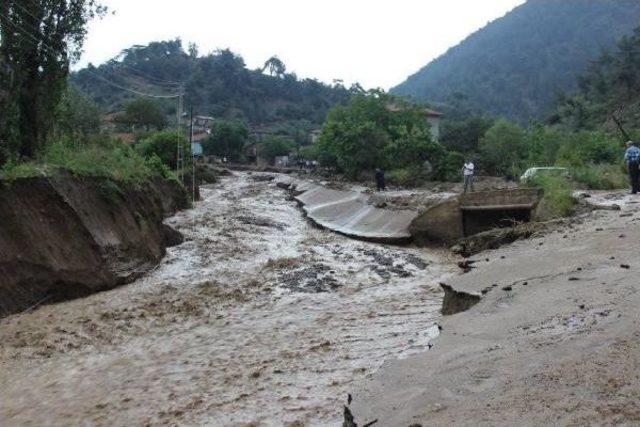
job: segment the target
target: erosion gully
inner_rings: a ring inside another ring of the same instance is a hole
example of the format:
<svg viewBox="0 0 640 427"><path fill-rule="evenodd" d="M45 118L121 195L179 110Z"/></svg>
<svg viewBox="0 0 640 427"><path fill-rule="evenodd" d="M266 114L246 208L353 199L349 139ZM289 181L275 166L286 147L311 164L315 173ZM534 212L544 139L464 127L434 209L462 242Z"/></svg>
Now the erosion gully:
<svg viewBox="0 0 640 427"><path fill-rule="evenodd" d="M224 426L337 425L341 420L342 407L354 382L376 371L384 361L424 351L436 334L442 295L437 279L454 273L445 253L358 241L312 226L282 190L253 174L239 173L201 190L204 201L166 221L186 235L185 244L169 249L166 257L154 271L132 284L88 298L50 305L0 321L0 425L120 425L167 424Z"/></svg>

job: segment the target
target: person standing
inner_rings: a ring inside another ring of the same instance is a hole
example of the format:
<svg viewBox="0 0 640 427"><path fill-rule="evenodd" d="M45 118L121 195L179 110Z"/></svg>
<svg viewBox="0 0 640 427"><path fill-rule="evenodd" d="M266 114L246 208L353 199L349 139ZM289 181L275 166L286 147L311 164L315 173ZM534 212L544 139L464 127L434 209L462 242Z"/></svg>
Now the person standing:
<svg viewBox="0 0 640 427"><path fill-rule="evenodd" d="M632 140L627 143L627 149L624 158L627 165L630 182L631 190L631 194L637 194L640 189L640 150Z"/></svg>
<svg viewBox="0 0 640 427"><path fill-rule="evenodd" d="M386 188L385 177L385 173L383 169L379 168L377 168L375 172L375 177L378 191L384 191Z"/></svg>
<svg viewBox="0 0 640 427"><path fill-rule="evenodd" d="M474 190L474 178L475 166L473 162L467 159L463 167L464 185L464 194L470 189L472 193Z"/></svg>

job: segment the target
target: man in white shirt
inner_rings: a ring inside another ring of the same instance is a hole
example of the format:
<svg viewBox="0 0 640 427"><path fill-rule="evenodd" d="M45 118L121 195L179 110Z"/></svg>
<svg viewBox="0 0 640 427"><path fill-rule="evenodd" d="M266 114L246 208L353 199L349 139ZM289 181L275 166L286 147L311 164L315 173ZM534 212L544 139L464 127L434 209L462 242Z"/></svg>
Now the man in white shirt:
<svg viewBox="0 0 640 427"><path fill-rule="evenodd" d="M463 168L464 182L464 193L468 193L467 192L469 188L473 192L474 190L474 174L475 166L473 162L469 160L466 160Z"/></svg>

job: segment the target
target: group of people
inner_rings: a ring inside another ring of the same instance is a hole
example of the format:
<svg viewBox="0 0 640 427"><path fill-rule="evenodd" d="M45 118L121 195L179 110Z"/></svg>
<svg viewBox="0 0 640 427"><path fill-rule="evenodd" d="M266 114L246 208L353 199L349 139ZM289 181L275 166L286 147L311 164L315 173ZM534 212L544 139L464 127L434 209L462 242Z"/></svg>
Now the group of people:
<svg viewBox="0 0 640 427"><path fill-rule="evenodd" d="M628 141L624 158L627 166L630 182L631 194L638 194L640 191L640 148L632 141ZM462 169L462 173L464 180L464 194L469 191L474 192L474 184L475 164L467 158ZM385 177L385 173L383 169L377 167L375 174L376 185L378 191L384 191L386 188Z"/></svg>
<svg viewBox="0 0 640 427"><path fill-rule="evenodd" d="M315 171L318 166L318 162L315 160L310 160L298 159L297 163L299 168L299 170L301 173L304 169L312 171Z"/></svg>

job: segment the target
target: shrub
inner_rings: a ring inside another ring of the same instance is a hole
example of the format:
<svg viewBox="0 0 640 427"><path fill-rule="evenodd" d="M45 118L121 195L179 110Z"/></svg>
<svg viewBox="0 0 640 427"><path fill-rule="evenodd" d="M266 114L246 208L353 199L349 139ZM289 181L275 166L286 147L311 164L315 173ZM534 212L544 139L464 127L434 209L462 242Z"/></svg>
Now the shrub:
<svg viewBox="0 0 640 427"><path fill-rule="evenodd" d="M483 156L482 159L485 170L492 174L504 175L511 178L515 178L521 174L525 168L525 156L527 155L526 134L524 129L518 125L511 123L504 119L500 119L491 127L480 141L479 147Z"/></svg>
<svg viewBox="0 0 640 427"><path fill-rule="evenodd" d="M538 212L541 219L551 219L564 217L571 214L575 204L575 200L572 195L573 190L570 181L564 177L549 175L537 175L526 185L532 187L541 187L544 191L544 195L539 207Z"/></svg>
<svg viewBox="0 0 640 427"><path fill-rule="evenodd" d="M440 181L459 182L462 178L462 170L465 160L464 156L460 153L456 152L447 152L444 158L434 169L433 178Z"/></svg>
<svg viewBox="0 0 640 427"><path fill-rule="evenodd" d="M33 162L21 163L16 162L11 159L4 164L0 170L0 179L10 183L18 179L38 176L44 173L43 168Z"/></svg>
<svg viewBox="0 0 640 427"><path fill-rule="evenodd" d="M427 180L428 176L420 166L410 166L409 167L393 169L386 173L386 179L389 184L404 187L415 187Z"/></svg>
<svg viewBox="0 0 640 427"><path fill-rule="evenodd" d="M190 158L190 148L187 140L185 136L175 132L159 132L152 135L140 143L137 148L139 153L149 159L156 155L165 164L172 169L176 169L177 147L179 140L183 145L185 159Z"/></svg>
<svg viewBox="0 0 640 427"><path fill-rule="evenodd" d="M316 145L308 145L310 146L305 146L300 148L298 151L298 157L308 160L317 160L321 157L321 153L318 146Z"/></svg>
<svg viewBox="0 0 640 427"><path fill-rule="evenodd" d="M211 136L202 143L204 155L215 155L221 157L226 157L233 161L238 161L241 157L243 149L249 136L249 131L246 125L242 122L228 121L219 121L214 124L212 131Z"/></svg>
<svg viewBox="0 0 640 427"><path fill-rule="evenodd" d="M154 129L160 130L167 126L166 118L159 105L154 101L142 98L137 98L125 104L125 112L115 118L117 122L130 126L137 127L141 127L147 130Z"/></svg>
<svg viewBox="0 0 640 427"><path fill-rule="evenodd" d="M601 132L583 131L573 133L564 133L564 137L557 152L557 164L578 167L590 164L612 164L618 162L624 151L622 146L619 140Z"/></svg>
<svg viewBox="0 0 640 427"><path fill-rule="evenodd" d="M575 181L584 185L588 190L612 190L625 188L628 184L627 174L624 168L619 165L601 164L599 165L592 164L582 167L574 168L572 174Z"/></svg>
<svg viewBox="0 0 640 427"><path fill-rule="evenodd" d="M162 177L168 179L175 179L175 175L171 171L157 156L153 155L148 159L143 157L131 147L117 139L101 137L82 145L76 143L68 139L63 139L56 141L49 145L41 152L37 161L20 163L10 160L5 163L0 173L5 182L11 182L17 179L43 175L54 172L58 169L65 170L75 175L105 177L114 181L139 183L155 177Z"/></svg>
<svg viewBox="0 0 640 427"><path fill-rule="evenodd" d="M152 169L146 159L141 156L129 146L117 140L105 139L84 145L80 145L68 140L59 140L48 146L42 156L43 164L67 170L77 175L109 177L117 181L143 181L157 174L157 170Z"/></svg>
<svg viewBox="0 0 640 427"><path fill-rule="evenodd" d="M271 162L278 156L283 156L288 155L290 151L294 149L295 145L291 140L282 137L276 136L268 136L265 141L258 146L258 155L266 159Z"/></svg>

